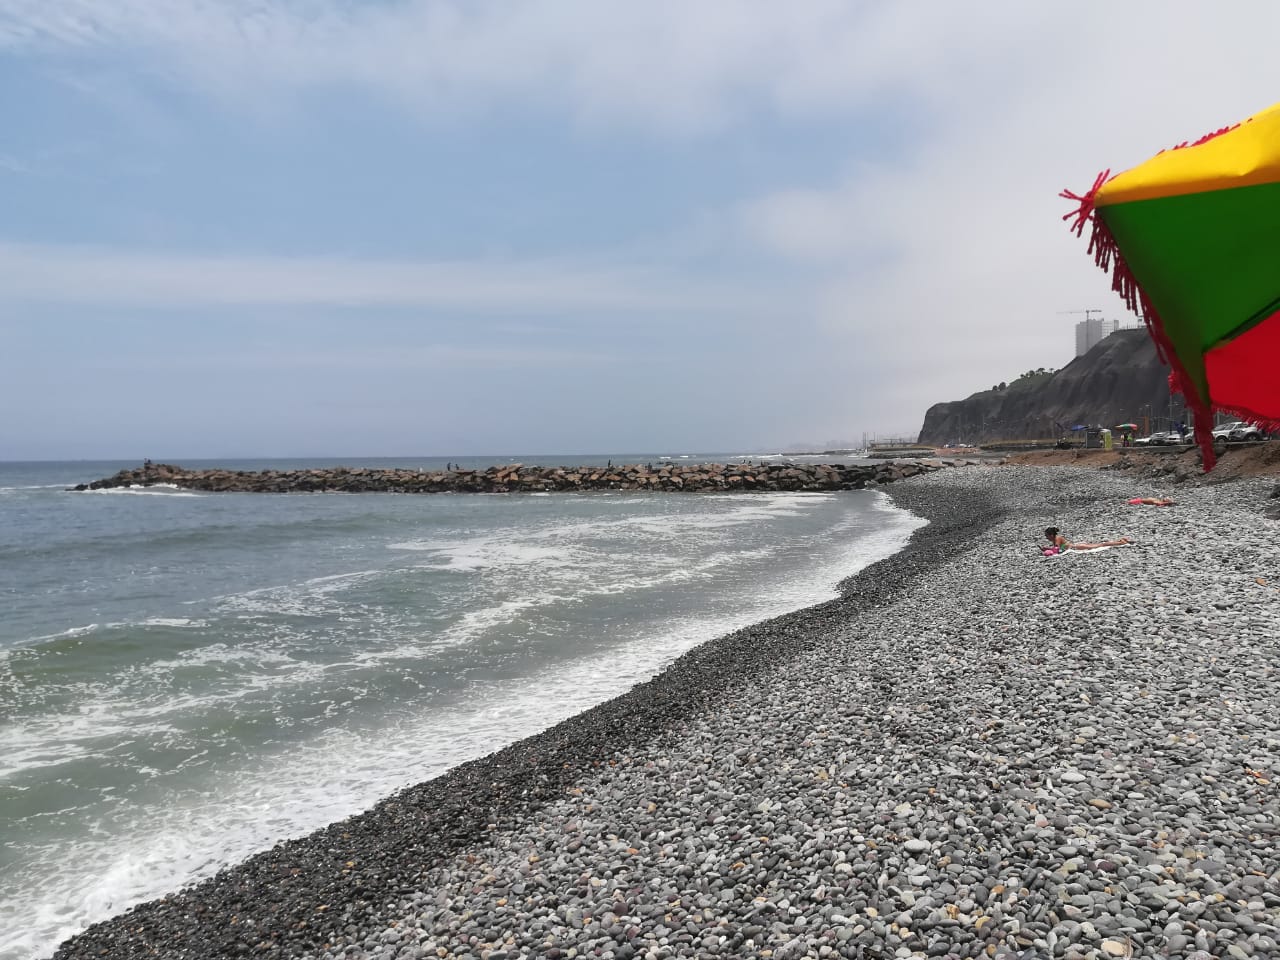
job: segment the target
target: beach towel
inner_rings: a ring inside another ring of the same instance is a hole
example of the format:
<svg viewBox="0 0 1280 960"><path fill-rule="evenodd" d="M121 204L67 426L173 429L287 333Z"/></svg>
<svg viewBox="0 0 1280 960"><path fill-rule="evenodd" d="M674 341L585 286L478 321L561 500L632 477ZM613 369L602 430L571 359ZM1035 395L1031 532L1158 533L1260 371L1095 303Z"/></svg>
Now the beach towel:
<svg viewBox="0 0 1280 960"><path fill-rule="evenodd" d="M1113 548L1109 546L1101 546L1090 548L1080 548L1062 549L1055 547L1048 547L1042 548L1042 554L1046 559L1064 556L1074 554L1090 554L1102 552Z"/></svg>

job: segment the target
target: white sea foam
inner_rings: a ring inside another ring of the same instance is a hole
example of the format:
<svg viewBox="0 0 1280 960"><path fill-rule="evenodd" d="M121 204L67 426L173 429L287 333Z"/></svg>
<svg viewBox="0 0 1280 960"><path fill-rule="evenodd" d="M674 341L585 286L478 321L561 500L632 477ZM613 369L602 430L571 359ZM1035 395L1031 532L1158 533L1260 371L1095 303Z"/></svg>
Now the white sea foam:
<svg viewBox="0 0 1280 960"><path fill-rule="evenodd" d="M328 642L324 636L285 624L243 645L212 643L186 650L177 655L120 668L126 671L86 681L66 680L60 692L75 704L74 711L60 710L28 716L21 725L0 726L0 780L96 755L99 750L164 733L182 718L241 703L252 696L313 686L326 677L379 662L420 658L443 645L460 644L483 633L482 622L464 626L457 636L431 637L398 644L403 631L385 623L386 613L365 609L350 630L361 635L365 643L383 625L393 642L390 648L368 649L354 644L348 656L325 664L311 661L309 651ZM362 570L216 598L213 609L222 616L306 616L318 622L318 629L353 620L345 612L342 594L352 586L385 571ZM132 623L91 624L48 636L46 640L76 637L111 628L207 629L210 619L155 617ZM234 671L221 673L194 692L174 693L174 677L207 666L234 666ZM503 617L500 613L491 617L495 624Z"/></svg>
<svg viewBox="0 0 1280 960"><path fill-rule="evenodd" d="M120 621L103 624L93 623L70 628L60 632L32 637L23 645L28 646L56 640L90 635L101 630L122 629L137 627L202 628L207 626L207 622L201 619L152 617L137 621Z"/></svg>
<svg viewBox="0 0 1280 960"><path fill-rule="evenodd" d="M60 766L177 730L182 720L220 707L237 704L254 695L313 685L328 671L344 664L320 664L295 658L286 644L257 643L247 647L215 643L183 651L177 656L136 664L102 677L45 684L70 701L71 707L30 714L19 724L0 725L0 782L31 773L33 769ZM218 685L207 685L190 692L175 692L175 678L184 672L203 667L234 665L239 669L221 678ZM202 629L206 620L153 618L149 623Z"/></svg>
<svg viewBox="0 0 1280 960"><path fill-rule="evenodd" d="M134 485L119 487L80 491L86 493L117 495L151 495L171 497L202 497L208 495L184 489L174 484L155 484L151 485Z"/></svg>
<svg viewBox="0 0 1280 960"><path fill-rule="evenodd" d="M39 643L66 638L72 638L90 634L101 628L98 623L92 623L67 629L56 633L37 636L30 639L29 643Z"/></svg>
<svg viewBox="0 0 1280 960"><path fill-rule="evenodd" d="M224 706L238 705L254 694L313 685L333 666L294 660L288 657L248 653L241 658L265 666L274 662L278 668L240 671L229 686L189 693L172 693L169 680L176 670L213 662L230 662L237 658L221 650L205 659L199 655L149 664L127 683L97 683L77 685L78 708L28 717L23 724L0 727L0 782L30 773L33 769L63 765L167 733L178 731L181 720ZM279 664L289 664L289 670L278 669Z"/></svg>
<svg viewBox="0 0 1280 960"><path fill-rule="evenodd" d="M836 495L828 493L760 494L707 494L702 511L685 513L644 515L563 523L530 533L528 538L537 540L579 538L595 534L615 534L630 531L653 535L655 539L696 536L700 533L722 531L784 517L797 515L832 501Z"/></svg>
<svg viewBox="0 0 1280 960"><path fill-rule="evenodd" d="M437 559L436 568L469 571L511 566L538 565L541 570L571 565L580 559L570 549L537 546L498 536L492 536L460 541L437 541L425 540L403 541L388 544L388 549L405 551L433 553Z"/></svg>
<svg viewBox="0 0 1280 960"><path fill-rule="evenodd" d="M551 593L543 593L538 595L521 597L505 600L496 605L465 613L449 633L456 638L454 642L465 642L499 625L503 625L517 621L529 610L563 602L577 602L579 598L559 596Z"/></svg>
<svg viewBox="0 0 1280 960"><path fill-rule="evenodd" d="M18 493L24 491L48 489L59 489L64 490L74 484L62 483L55 484L40 484L24 485L0 486L0 495Z"/></svg>
<svg viewBox="0 0 1280 960"><path fill-rule="evenodd" d="M235 646L224 643L215 643L184 652L180 656L171 659L154 661L146 666L143 672L157 677L171 671L206 665L222 665L234 663L250 663L268 665L276 665L297 663L293 658L281 650L261 645L247 646Z"/></svg>
<svg viewBox="0 0 1280 960"><path fill-rule="evenodd" d="M357 584L384 575L383 569L366 569L316 577L293 584L281 584L215 597L208 601L220 613L232 612L247 614L316 617L326 615L338 601L333 599Z"/></svg>

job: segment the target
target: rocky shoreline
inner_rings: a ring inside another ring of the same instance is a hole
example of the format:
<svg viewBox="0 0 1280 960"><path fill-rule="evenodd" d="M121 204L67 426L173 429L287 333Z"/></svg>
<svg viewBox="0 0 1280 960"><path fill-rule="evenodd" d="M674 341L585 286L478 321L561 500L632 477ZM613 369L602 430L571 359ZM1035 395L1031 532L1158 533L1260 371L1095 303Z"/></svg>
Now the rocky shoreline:
<svg viewBox="0 0 1280 960"><path fill-rule="evenodd" d="M352 493L472 493L561 492L604 490L672 492L722 492L726 491L809 492L861 489L949 467L967 465L970 461L949 458L908 460L876 464L674 464L655 467L651 464L563 467L506 464L481 470L436 470L335 467L293 470L235 471L222 469L190 470L170 464L149 464L72 488L77 491L167 484L186 489L215 492L298 493L323 492Z"/></svg>
<svg viewBox="0 0 1280 960"><path fill-rule="evenodd" d="M389 798L364 814L265 852L192 888L99 924L60 947L57 957L328 957L429 958L758 956L784 960L806 957L1264 957L1276 954L1280 913L1280 717L1274 706L1280 674L1280 592L1272 579L1275 531L1256 512L1273 485L1258 480L1183 489L1176 509L1125 507L1133 478L1066 468L976 468L923 474L890 488L894 500L931 520L903 551L845 582L842 598L740 631L692 651L655 679L550 730ZM1128 534L1135 547L1044 560L1036 548L1037 531L1051 521L1078 538Z"/></svg>

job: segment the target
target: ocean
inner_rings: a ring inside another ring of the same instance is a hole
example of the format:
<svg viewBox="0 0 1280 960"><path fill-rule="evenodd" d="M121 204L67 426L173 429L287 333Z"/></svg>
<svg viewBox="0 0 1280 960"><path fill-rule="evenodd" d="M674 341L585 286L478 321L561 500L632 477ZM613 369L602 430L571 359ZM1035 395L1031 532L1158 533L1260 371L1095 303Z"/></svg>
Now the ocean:
<svg viewBox="0 0 1280 960"><path fill-rule="evenodd" d="M0 960L48 956L61 940L91 923L209 875L262 849L361 811L387 795L552 725L651 677L692 646L743 626L832 598L837 582L901 548L920 522L874 490L819 494L654 494L616 493L469 495L203 494L160 487L74 493L66 487L104 477L137 462L0 463L0 893ZM251 470L349 465L442 469L445 458L185 462L181 465ZM463 458L463 468L513 462L562 465L767 458L626 454L609 457Z"/></svg>

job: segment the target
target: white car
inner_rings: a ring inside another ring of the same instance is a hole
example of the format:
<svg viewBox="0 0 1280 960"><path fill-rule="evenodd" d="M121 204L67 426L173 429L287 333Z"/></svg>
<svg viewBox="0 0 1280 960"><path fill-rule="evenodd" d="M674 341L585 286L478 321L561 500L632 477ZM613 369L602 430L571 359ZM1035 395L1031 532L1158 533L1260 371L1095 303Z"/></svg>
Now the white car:
<svg viewBox="0 0 1280 960"><path fill-rule="evenodd" d="M1224 424L1214 429L1211 433L1215 439L1221 438L1229 442L1255 441L1264 439L1264 435L1260 428L1255 425L1240 421Z"/></svg>

